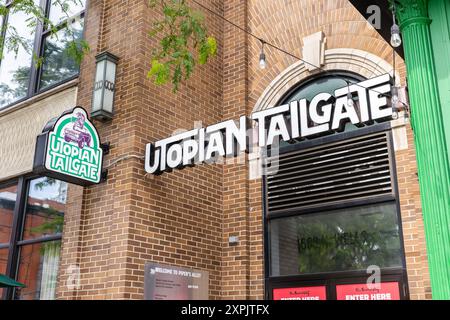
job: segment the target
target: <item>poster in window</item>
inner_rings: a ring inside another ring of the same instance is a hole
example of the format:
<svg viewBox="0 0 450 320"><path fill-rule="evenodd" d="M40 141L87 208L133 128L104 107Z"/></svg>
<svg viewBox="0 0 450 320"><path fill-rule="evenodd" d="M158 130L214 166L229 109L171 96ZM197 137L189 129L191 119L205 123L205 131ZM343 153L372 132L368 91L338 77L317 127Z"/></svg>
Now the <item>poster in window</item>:
<svg viewBox="0 0 450 320"><path fill-rule="evenodd" d="M370 284L370 288L368 284L355 284L337 285L336 288L337 300L400 300L399 282L386 282L384 283L379 283L377 288L375 285L377 284Z"/></svg>
<svg viewBox="0 0 450 320"><path fill-rule="evenodd" d="M326 286L312 286L310 287L303 287L283 288L273 289L273 299L276 300L326 300Z"/></svg>

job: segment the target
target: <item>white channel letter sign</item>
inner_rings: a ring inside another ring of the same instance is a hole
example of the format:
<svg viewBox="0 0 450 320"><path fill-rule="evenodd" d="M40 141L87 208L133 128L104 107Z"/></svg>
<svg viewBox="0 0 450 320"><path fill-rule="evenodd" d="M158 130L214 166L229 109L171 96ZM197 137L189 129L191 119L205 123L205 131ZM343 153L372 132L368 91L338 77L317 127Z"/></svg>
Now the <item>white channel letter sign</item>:
<svg viewBox="0 0 450 320"><path fill-rule="evenodd" d="M247 129L251 128L251 120L256 121L258 129L258 147L266 147L272 145L276 139L291 141L314 138L323 135L343 131L347 122L360 127L383 121L391 120L393 110L390 101L387 97L390 93L392 79L388 73L371 79L337 89L333 95L326 93L319 93L310 101L303 99L288 104L252 113L250 120L245 116L241 116L238 122L230 120L202 128L195 129L172 136L146 145L145 162L145 169L147 173L157 174L174 169L179 169L196 164L213 162L217 156L228 157L236 156L240 152L248 152L250 138L247 134ZM349 91L358 99L354 106L349 105L347 95Z"/></svg>

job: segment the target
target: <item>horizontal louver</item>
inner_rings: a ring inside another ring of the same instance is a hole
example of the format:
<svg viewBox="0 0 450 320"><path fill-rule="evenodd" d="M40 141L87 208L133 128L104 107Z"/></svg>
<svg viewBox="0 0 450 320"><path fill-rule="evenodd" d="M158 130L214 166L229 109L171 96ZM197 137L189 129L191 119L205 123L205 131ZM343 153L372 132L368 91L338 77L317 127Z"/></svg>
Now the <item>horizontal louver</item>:
<svg viewBox="0 0 450 320"><path fill-rule="evenodd" d="M338 203L391 194L393 190L390 172L390 166L389 147L386 132L359 137L313 148L288 153L280 155L277 168L269 168L267 178L267 190L268 212L273 213L295 209L304 209L312 207L330 205ZM271 159L272 164L277 159Z"/></svg>

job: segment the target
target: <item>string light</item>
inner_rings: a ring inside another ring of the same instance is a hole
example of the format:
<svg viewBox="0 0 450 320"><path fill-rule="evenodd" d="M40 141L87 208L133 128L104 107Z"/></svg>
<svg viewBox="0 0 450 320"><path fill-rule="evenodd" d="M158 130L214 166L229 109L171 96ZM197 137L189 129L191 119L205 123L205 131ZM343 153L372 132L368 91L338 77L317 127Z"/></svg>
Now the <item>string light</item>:
<svg viewBox="0 0 450 320"><path fill-rule="evenodd" d="M266 57L264 51L264 45L267 45L289 56L306 64L310 65L328 75L329 71L313 64L288 51L262 39L251 32L226 18L222 15L195 0L190 0L207 11L243 32L256 39L261 42L261 51L259 57L259 65L262 70L267 67ZM370 91L375 92L382 96L392 98L392 106L393 110L392 119L395 120L399 118L399 110L398 105L402 104L402 110L404 110L404 117L405 123L409 123L409 106L403 102L399 100L398 91L398 87L396 86L395 75L395 50L393 50L394 68L393 73L394 85L392 90L395 91L390 95L379 92L373 89L369 89ZM393 20L393 24L391 28L391 40L390 42L393 48L401 47L402 41L400 33L400 29L396 22L395 14L396 10L395 5L395 0L394 0L392 10ZM348 107L354 107L354 102L353 97L350 91L350 85L358 86L366 89L368 88L362 86L357 83L351 83L350 81L346 80L348 88L347 99L347 103Z"/></svg>
<svg viewBox="0 0 450 320"><path fill-rule="evenodd" d="M322 71L323 73L330 74L329 70L326 70L319 66L314 65L314 64L303 59L289 52L284 49L279 47L272 43L266 41L244 28L226 18L222 15L213 10L201 3L196 0L190 0L194 3L200 7L214 15L243 32L256 39L268 46L269 46L291 57L315 68ZM377 91L373 89L368 89L371 91L377 93L382 96L387 97L391 96ZM354 85L362 88L367 89L367 88L355 82L356 83L350 83L350 85ZM267 67L267 61L265 60ZM260 56L261 59L261 53ZM265 59L265 54L264 57Z"/></svg>
<svg viewBox="0 0 450 320"><path fill-rule="evenodd" d="M396 22L395 13L396 12L395 5L395 0L393 3L392 12L393 20L393 24L391 28L391 38L390 42L393 48L394 47L395 48L400 47L400 46L402 43L402 41L400 33L400 29Z"/></svg>
<svg viewBox="0 0 450 320"><path fill-rule="evenodd" d="M259 57L259 65L260 69L265 69L267 65L266 58L264 51L264 46L265 42L263 40L259 40L261 41L261 49Z"/></svg>

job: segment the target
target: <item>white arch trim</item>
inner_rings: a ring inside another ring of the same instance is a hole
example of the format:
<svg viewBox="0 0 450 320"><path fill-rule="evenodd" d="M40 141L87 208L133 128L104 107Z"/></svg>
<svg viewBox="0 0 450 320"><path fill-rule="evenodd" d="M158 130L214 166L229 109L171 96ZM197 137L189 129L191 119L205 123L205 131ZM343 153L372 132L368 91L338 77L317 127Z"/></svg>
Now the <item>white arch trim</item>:
<svg viewBox="0 0 450 320"><path fill-rule="evenodd" d="M339 70L350 71L360 75L366 78L371 78L388 73L393 75L393 66L383 59L371 53L359 49L343 48L337 48L331 49L325 51L325 64L321 69L328 70ZM317 70L311 72L306 69L304 61L298 61L287 68L274 79L264 91L253 108L254 112L275 107L279 100L295 85L313 74L318 74L323 71ZM396 72L397 85L401 85L399 73Z"/></svg>

